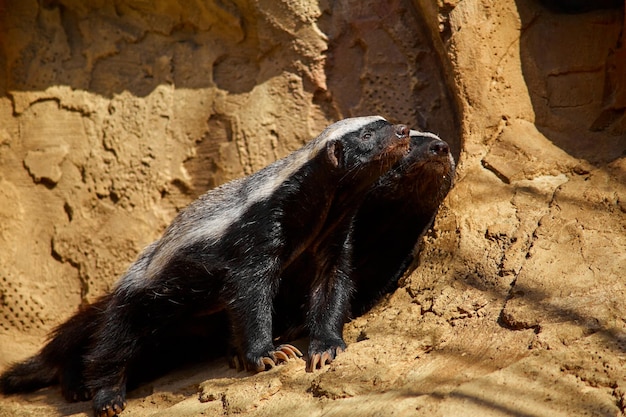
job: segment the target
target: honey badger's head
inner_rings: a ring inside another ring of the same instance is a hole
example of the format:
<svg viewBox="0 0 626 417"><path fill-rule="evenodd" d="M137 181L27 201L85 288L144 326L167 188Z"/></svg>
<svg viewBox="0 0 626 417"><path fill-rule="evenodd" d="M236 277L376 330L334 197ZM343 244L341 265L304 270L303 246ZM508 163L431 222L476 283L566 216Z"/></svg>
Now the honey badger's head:
<svg viewBox="0 0 626 417"><path fill-rule="evenodd" d="M407 156L400 161L400 166L404 176L414 177L431 176L431 180L441 182L442 186L451 187L455 171L455 162L448 144L433 133L410 130L410 148Z"/></svg>
<svg viewBox="0 0 626 417"><path fill-rule="evenodd" d="M404 125L394 125L379 116L345 119L330 126L320 135L325 145L325 149L328 159L332 166L346 172L361 172L368 171L372 177L378 177L389 169L392 165L400 160L407 152L409 148L409 128Z"/></svg>
<svg viewBox="0 0 626 417"><path fill-rule="evenodd" d="M390 198L394 196L405 196L410 193L419 197L421 201L425 203L429 200L433 200L433 204L439 203L452 187L455 173L455 162L448 144L433 133L410 130L410 148L406 155L398 162L384 175L378 181L375 186L376 192L385 194Z"/></svg>

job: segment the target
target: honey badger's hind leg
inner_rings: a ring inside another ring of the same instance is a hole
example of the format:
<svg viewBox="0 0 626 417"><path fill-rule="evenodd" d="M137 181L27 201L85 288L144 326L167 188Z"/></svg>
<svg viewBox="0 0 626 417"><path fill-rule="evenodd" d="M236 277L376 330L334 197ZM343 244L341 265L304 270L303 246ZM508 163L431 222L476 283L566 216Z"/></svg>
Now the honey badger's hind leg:
<svg viewBox="0 0 626 417"><path fill-rule="evenodd" d="M90 389L86 386L84 375L85 370L84 357L94 333L99 326L104 308L108 303L109 295L102 297L95 302L80 309L78 313L61 325L54 331L52 341L41 351L51 362L60 363L59 380L63 396L68 401L72 402L89 400L92 396Z"/></svg>
<svg viewBox="0 0 626 417"><path fill-rule="evenodd" d="M91 305L83 307L69 319L55 329L52 333L49 341L38 354L23 362L13 365L0 376L0 392L8 394L20 392L31 391L59 382L64 396L68 401L81 401L91 399L91 392L86 386L84 380L84 367L83 356L89 344L92 335L99 322L102 306L107 303L105 296Z"/></svg>
<svg viewBox="0 0 626 417"><path fill-rule="evenodd" d="M87 386L93 394L93 408L95 417L110 417L118 415L126 406L126 386L128 378L128 372L140 357L143 349L148 347L152 341L157 340L160 330L175 320L183 320L184 309L178 304L169 302L170 298L157 296L148 288L115 291L106 307L105 315L91 342L90 349L85 355L85 380Z"/></svg>
<svg viewBox="0 0 626 417"><path fill-rule="evenodd" d="M129 313L127 308L123 311L113 303L107 309L107 316L106 321L98 330L94 338L92 348L85 356L86 367L85 371L86 383L93 393L93 408L95 417L111 417L120 413L127 406L125 401L128 361L131 361L137 355L139 339L131 319L124 316Z"/></svg>

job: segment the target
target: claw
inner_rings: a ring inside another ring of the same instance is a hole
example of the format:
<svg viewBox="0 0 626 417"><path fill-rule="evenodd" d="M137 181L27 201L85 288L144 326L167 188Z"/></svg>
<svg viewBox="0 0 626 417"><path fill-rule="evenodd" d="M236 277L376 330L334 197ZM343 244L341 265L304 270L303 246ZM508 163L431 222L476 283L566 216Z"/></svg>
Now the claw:
<svg viewBox="0 0 626 417"><path fill-rule="evenodd" d="M125 406L125 402L124 404L114 404L112 407L113 412L116 414L118 414L122 412Z"/></svg>
<svg viewBox="0 0 626 417"><path fill-rule="evenodd" d="M286 344L284 344L277 347L277 351L280 351L284 353L289 357L287 358L291 358L295 359L303 356L303 355L299 349L292 345Z"/></svg>
<svg viewBox="0 0 626 417"><path fill-rule="evenodd" d="M288 344L283 344L268 352L263 356L251 362L243 360L241 355L235 354L230 358L229 363L230 367L240 371L244 369L248 371L261 372L272 368L280 364L288 362L291 358L295 359L302 356L300 350L293 346Z"/></svg>
<svg viewBox="0 0 626 417"><path fill-rule="evenodd" d="M309 359L306 369L306 372L312 372L316 369L317 369L320 358L321 358L319 354L313 354Z"/></svg>
<svg viewBox="0 0 626 417"><path fill-rule="evenodd" d="M289 360L289 356L285 352L278 350L274 352L274 356L277 358L277 362L279 363L286 362Z"/></svg>
<svg viewBox="0 0 626 417"><path fill-rule="evenodd" d="M115 417L118 413L122 411L121 409L119 412L117 412L110 407L112 406L106 406L105 408L104 406L98 415L98 417Z"/></svg>
<svg viewBox="0 0 626 417"><path fill-rule="evenodd" d="M277 365L276 364L271 358L270 358L265 357L261 358L261 366L257 367L257 372L261 372L264 371L269 368L270 369Z"/></svg>
<svg viewBox="0 0 626 417"><path fill-rule="evenodd" d="M329 364L336 358L336 356L344 351L342 347L338 347L334 348L332 347L328 349L320 353L320 352L310 354L309 359L306 366L306 372L313 372L317 369L322 368L322 366Z"/></svg>
<svg viewBox="0 0 626 417"><path fill-rule="evenodd" d="M109 388L100 390L94 397L94 413L96 417L116 417L124 410L127 404L125 400L125 390L111 389Z"/></svg>

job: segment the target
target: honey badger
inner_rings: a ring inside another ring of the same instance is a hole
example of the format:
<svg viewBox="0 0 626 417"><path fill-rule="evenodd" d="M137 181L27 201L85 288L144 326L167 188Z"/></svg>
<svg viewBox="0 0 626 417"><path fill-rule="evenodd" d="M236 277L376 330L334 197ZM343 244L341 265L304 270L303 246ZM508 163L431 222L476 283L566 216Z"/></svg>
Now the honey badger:
<svg viewBox="0 0 626 417"><path fill-rule="evenodd" d="M360 315L370 308L386 293L392 290L399 280L410 268L415 266L415 259L421 238L432 225L440 205L452 187L455 173L455 163L448 144L433 133L410 130L410 151L403 158L377 180L356 213L354 221L352 237L353 242L351 266L353 270L351 276L354 283L354 296L351 302L352 316Z"/></svg>
<svg viewBox="0 0 626 417"><path fill-rule="evenodd" d="M362 314L372 307L383 295L393 289L399 279L414 263L418 242L432 224L440 204L452 186L455 170L455 163L447 143L434 134L410 130L410 151L375 182L356 211L350 225L350 231L345 244L350 250L350 316L354 317ZM275 301L274 329L278 340L292 340L307 334L306 319L309 294L304 290L307 276L323 267L327 256L311 247L287 268L285 283L280 289ZM306 369L312 371L317 364L310 361ZM316 358L323 363L333 357Z"/></svg>
<svg viewBox="0 0 626 417"><path fill-rule="evenodd" d="M54 331L50 340L37 355L12 366L0 376L0 391L7 393L32 390L58 382L67 400L93 399L93 410L96 417L118 415L125 407L126 384L133 362L140 358L143 348L169 336L165 330L193 315L225 312L228 318L236 363L249 370L258 371L300 355L295 347L288 345L274 346L272 336L272 302L283 282L283 271L306 251L324 252L327 263L306 281L309 302L306 323L310 334L309 363L318 364L334 358L338 348L344 347L341 331L348 311L350 257L348 247L344 245L353 213L371 185L409 150L409 129L403 125L393 125L379 116L346 119L333 124L302 148L247 177L230 182L208 192L180 212L158 240L148 246L115 285L111 292L78 312Z"/></svg>

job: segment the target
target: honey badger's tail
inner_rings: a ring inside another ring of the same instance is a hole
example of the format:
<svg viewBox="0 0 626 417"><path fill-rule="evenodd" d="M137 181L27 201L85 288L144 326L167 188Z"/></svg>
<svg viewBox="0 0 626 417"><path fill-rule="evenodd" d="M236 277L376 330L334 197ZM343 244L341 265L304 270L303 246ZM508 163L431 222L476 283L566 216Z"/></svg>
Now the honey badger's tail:
<svg viewBox="0 0 626 417"><path fill-rule="evenodd" d="M82 358L89 345L91 336L98 325L108 297L103 297L94 303L82 308L69 319L54 330L51 335L49 342L43 347L39 353L23 361L12 365L0 375L0 392L6 394L33 391L60 382L64 385L69 384L79 386L63 387L64 395L73 395L67 390L76 392L81 389L83 367Z"/></svg>
<svg viewBox="0 0 626 417"><path fill-rule="evenodd" d="M0 376L0 392L7 394L11 394L19 392L33 391L40 388L53 384L57 381L57 370L47 364L41 354L38 354L22 362L13 365Z"/></svg>

